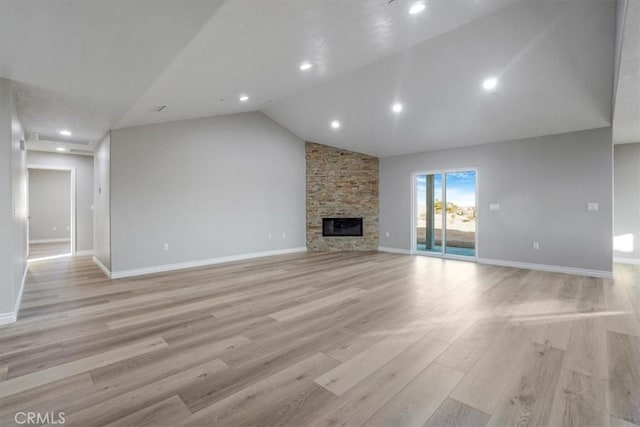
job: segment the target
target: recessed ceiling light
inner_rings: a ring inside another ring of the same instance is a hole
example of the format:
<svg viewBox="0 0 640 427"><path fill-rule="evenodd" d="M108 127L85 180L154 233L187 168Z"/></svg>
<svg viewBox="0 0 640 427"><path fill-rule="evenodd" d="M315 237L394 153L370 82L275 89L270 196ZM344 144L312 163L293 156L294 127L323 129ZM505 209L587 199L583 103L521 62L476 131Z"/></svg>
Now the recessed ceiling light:
<svg viewBox="0 0 640 427"><path fill-rule="evenodd" d="M403 111L403 105L400 103L394 103L391 108L394 113L399 113Z"/></svg>
<svg viewBox="0 0 640 427"><path fill-rule="evenodd" d="M239 99L241 102L245 102L249 100L249 96L247 95L241 95L239 98Z"/></svg>
<svg viewBox="0 0 640 427"><path fill-rule="evenodd" d="M330 124L330 126L334 129L338 129L340 128L341 124L338 120L333 120Z"/></svg>
<svg viewBox="0 0 640 427"><path fill-rule="evenodd" d="M490 78L485 79L482 84L483 88L488 91L496 88L498 84L498 79L494 77L490 77Z"/></svg>
<svg viewBox="0 0 640 427"><path fill-rule="evenodd" d="M300 65L299 69L303 71L305 71L311 69L313 66L313 64L309 62L304 62Z"/></svg>
<svg viewBox="0 0 640 427"><path fill-rule="evenodd" d="M61 152L66 152L66 149L62 147L58 147L57 146L56 151Z"/></svg>
<svg viewBox="0 0 640 427"><path fill-rule="evenodd" d="M59 135L60 134L64 136L71 136L72 134L69 130L65 129L63 129L59 131Z"/></svg>
<svg viewBox="0 0 640 427"><path fill-rule="evenodd" d="M416 14L420 13L426 9L426 5L425 4L421 2L416 2L418 3L413 4L409 10L409 13L412 14Z"/></svg>

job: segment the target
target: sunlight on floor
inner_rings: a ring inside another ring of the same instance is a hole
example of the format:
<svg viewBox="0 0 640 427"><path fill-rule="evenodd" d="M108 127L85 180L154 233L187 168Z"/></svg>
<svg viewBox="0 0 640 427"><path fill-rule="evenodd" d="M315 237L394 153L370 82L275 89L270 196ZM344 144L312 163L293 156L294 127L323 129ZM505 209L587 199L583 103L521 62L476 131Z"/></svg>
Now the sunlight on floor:
<svg viewBox="0 0 640 427"><path fill-rule="evenodd" d="M614 237L614 250L622 252L626 252L629 253L634 251L634 235L630 233L629 234L625 234Z"/></svg>
<svg viewBox="0 0 640 427"><path fill-rule="evenodd" d="M48 256L37 258L31 258L26 261L29 263L37 261L49 260L63 258L67 257L71 257L71 253L65 253L67 254L62 254L58 255Z"/></svg>

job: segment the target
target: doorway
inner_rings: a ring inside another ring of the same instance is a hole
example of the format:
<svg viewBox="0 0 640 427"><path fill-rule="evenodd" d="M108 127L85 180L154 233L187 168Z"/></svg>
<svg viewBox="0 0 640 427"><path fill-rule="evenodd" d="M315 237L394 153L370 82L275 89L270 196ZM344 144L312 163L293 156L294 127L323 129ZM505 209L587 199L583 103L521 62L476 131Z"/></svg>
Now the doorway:
<svg viewBox="0 0 640 427"><path fill-rule="evenodd" d="M438 171L414 173L413 178L414 196L412 245L413 253L456 258L476 258L477 240L477 212L476 205L477 183L477 171L473 169Z"/></svg>
<svg viewBox="0 0 640 427"><path fill-rule="evenodd" d="M70 256L75 252L75 237L74 169L35 167L28 166L28 228L29 248L28 257L30 261Z"/></svg>

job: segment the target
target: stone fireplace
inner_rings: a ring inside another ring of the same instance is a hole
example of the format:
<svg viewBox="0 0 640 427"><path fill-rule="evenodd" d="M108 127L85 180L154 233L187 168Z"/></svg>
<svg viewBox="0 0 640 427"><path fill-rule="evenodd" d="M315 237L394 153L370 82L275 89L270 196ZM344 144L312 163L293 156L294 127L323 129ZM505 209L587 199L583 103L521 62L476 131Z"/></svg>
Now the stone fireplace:
<svg viewBox="0 0 640 427"><path fill-rule="evenodd" d="M306 147L306 204L307 248L311 251L369 251L378 249L379 234L378 223L378 209L379 205L378 192L378 158L329 146L307 142ZM354 232L354 219L361 219L361 234ZM324 220L332 220L334 233L326 234L328 223ZM341 230L346 232L339 236ZM348 224L345 220L351 220Z"/></svg>

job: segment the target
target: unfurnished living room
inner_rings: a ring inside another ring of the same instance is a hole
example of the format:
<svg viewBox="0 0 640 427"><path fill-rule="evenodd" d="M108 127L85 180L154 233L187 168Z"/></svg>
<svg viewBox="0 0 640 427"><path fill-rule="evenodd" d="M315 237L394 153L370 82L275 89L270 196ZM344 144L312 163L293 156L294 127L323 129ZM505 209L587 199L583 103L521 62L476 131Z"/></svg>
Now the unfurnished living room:
<svg viewBox="0 0 640 427"><path fill-rule="evenodd" d="M0 0L0 426L42 425L89 426L480 426L640 426L640 0Z"/></svg>

